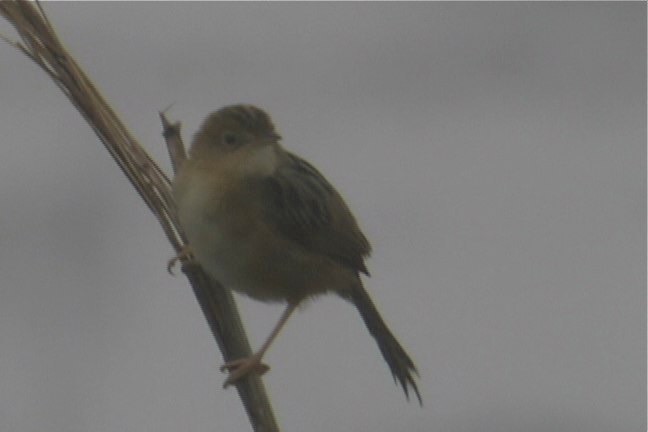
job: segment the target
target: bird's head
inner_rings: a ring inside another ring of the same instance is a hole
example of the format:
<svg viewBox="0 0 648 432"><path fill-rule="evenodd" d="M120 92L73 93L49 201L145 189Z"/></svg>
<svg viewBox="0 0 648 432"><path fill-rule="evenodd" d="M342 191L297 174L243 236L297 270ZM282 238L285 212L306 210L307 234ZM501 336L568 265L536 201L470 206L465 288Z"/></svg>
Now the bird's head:
<svg viewBox="0 0 648 432"><path fill-rule="evenodd" d="M220 109L209 115L194 137L190 151L190 158L214 161L230 161L229 164L240 165L241 170L252 173L268 174L275 169L278 157L280 135L276 131L269 115L262 110L252 105L232 105Z"/></svg>

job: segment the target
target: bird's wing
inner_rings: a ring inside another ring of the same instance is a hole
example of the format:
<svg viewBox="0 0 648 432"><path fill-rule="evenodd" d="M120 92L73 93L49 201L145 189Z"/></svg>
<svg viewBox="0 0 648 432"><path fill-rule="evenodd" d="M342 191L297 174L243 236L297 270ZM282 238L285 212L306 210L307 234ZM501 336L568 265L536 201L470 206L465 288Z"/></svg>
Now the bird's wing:
<svg viewBox="0 0 648 432"><path fill-rule="evenodd" d="M355 219L339 194L321 174L312 165L295 155L287 152L285 159L273 175L256 181L259 192L257 199L261 200L264 216L268 223L272 224L286 237L297 243L311 252L324 255L358 271L368 274L363 258L368 256L371 248L368 241L359 228Z"/></svg>

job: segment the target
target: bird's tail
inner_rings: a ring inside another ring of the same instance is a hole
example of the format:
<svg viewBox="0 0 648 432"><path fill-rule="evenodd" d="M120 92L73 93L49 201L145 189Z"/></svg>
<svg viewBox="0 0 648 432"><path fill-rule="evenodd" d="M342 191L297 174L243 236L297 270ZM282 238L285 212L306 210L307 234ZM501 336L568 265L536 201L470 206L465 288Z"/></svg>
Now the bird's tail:
<svg viewBox="0 0 648 432"><path fill-rule="evenodd" d="M392 373L394 379L398 381L402 387L407 398L409 401L409 387L411 387L421 405L422 401L415 379L415 375L418 375L415 365L409 356L391 332L384 321L365 288L361 284L357 284L352 290L342 293L343 297L352 302L358 310L366 326L371 334L375 339L382 354Z"/></svg>

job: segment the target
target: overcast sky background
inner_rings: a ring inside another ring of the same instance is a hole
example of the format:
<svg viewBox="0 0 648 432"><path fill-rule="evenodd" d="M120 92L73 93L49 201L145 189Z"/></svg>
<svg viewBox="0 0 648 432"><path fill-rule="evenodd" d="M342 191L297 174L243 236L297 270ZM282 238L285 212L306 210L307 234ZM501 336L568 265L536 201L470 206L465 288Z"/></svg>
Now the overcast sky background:
<svg viewBox="0 0 648 432"><path fill-rule="evenodd" d="M344 195L374 247L367 286L388 323L418 364L424 407L406 402L354 308L335 297L322 298L294 316L267 355L266 385L284 431L603 432L645 431L646 185L646 4L638 3L362 3L326 4L48 3L44 6L62 39L150 153L168 168L157 112L175 101L169 116L182 121L186 141L208 113L226 104L253 103L270 112L288 148L313 162ZM173 253L155 220L77 112L44 73L9 46L0 43L0 274L0 431L245 431L249 426L235 390L222 390L221 357L185 278L168 276L164 266ZM281 307L242 299L239 303L255 349L282 312ZM1 33L14 36L8 24L0 22Z"/></svg>

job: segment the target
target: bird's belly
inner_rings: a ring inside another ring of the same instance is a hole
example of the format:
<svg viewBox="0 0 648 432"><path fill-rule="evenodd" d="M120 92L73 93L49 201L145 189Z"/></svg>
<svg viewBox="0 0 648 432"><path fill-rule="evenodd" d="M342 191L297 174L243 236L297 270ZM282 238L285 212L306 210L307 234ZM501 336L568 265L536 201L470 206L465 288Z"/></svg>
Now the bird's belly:
<svg viewBox="0 0 648 432"><path fill-rule="evenodd" d="M180 218L194 256L208 274L227 287L256 299L264 301L282 301L299 300L305 297L319 294L335 286L325 283L329 265L325 260L308 254L296 245L287 244L285 240L273 236L272 232L264 228L263 224L251 221L247 224L242 218L233 223L234 214L223 217L213 214L208 215L203 212L191 212L191 215L184 215L180 212Z"/></svg>

